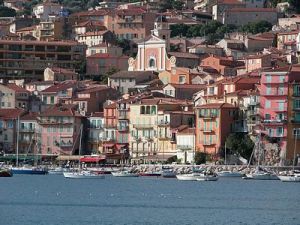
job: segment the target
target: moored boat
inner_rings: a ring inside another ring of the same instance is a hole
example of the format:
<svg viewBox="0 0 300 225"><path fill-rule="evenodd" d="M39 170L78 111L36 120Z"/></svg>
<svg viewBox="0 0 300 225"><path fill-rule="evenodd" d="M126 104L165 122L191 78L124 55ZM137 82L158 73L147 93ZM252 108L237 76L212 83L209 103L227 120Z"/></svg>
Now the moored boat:
<svg viewBox="0 0 300 225"><path fill-rule="evenodd" d="M103 179L106 177L102 174L100 174L94 173L90 171L78 171L76 172L64 172L63 174L65 178L78 179Z"/></svg>
<svg viewBox="0 0 300 225"><path fill-rule="evenodd" d="M176 178L176 172L171 169L163 169L162 173L162 177L167 178Z"/></svg>
<svg viewBox="0 0 300 225"><path fill-rule="evenodd" d="M0 169L0 177L12 177L13 175L12 171L8 169Z"/></svg>
<svg viewBox="0 0 300 225"><path fill-rule="evenodd" d="M296 171L294 170L292 171L278 175L278 178L283 182L300 182L300 171Z"/></svg>
<svg viewBox="0 0 300 225"><path fill-rule="evenodd" d="M197 177L197 181L217 181L218 180L218 176L214 175L202 175L204 176L199 176Z"/></svg>
<svg viewBox="0 0 300 225"><path fill-rule="evenodd" d="M255 171L255 172L250 174L246 174L246 178L247 177L254 180L277 180L279 179L276 174L273 174L269 172L261 171Z"/></svg>
<svg viewBox="0 0 300 225"><path fill-rule="evenodd" d="M163 174L161 172L157 171L147 171L145 172L140 172L139 175L140 176L155 177L161 176Z"/></svg>
<svg viewBox="0 0 300 225"><path fill-rule="evenodd" d="M123 170L119 171L111 172L111 174L115 177L138 177L139 175L138 173L134 173L127 170Z"/></svg>
<svg viewBox="0 0 300 225"><path fill-rule="evenodd" d="M240 172L228 171L221 171L217 173L219 177L242 177L243 175L244 174Z"/></svg>
<svg viewBox="0 0 300 225"><path fill-rule="evenodd" d="M43 168L33 167L13 167L11 170L13 174L17 174L32 175L44 175L48 173L47 169Z"/></svg>
<svg viewBox="0 0 300 225"><path fill-rule="evenodd" d="M178 180L185 181L195 181L197 180L197 176L194 175L196 174L177 174L176 177Z"/></svg>

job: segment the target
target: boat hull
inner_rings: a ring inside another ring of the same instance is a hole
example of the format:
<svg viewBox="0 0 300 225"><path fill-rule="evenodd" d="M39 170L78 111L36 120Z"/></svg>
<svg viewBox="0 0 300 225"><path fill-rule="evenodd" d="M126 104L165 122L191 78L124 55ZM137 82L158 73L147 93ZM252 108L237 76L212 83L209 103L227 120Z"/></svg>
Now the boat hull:
<svg viewBox="0 0 300 225"><path fill-rule="evenodd" d="M218 179L218 177L216 176L206 176L200 177L202 176L198 177L197 176L197 181L217 181Z"/></svg>
<svg viewBox="0 0 300 225"><path fill-rule="evenodd" d="M247 174L249 175L245 175L249 178L255 180L276 180L280 179L275 175L271 174Z"/></svg>
<svg viewBox="0 0 300 225"><path fill-rule="evenodd" d="M63 174L65 178L76 179L104 179L105 177L104 175L100 174L84 173L78 173L74 172L76 173L70 172L64 172Z"/></svg>
<svg viewBox="0 0 300 225"><path fill-rule="evenodd" d="M223 171L218 173L217 173L219 177L242 177L243 175L244 174L237 172Z"/></svg>
<svg viewBox="0 0 300 225"><path fill-rule="evenodd" d="M162 176L162 177L167 178L176 178L176 173L172 171L168 171L168 172L163 171Z"/></svg>
<svg viewBox="0 0 300 225"><path fill-rule="evenodd" d="M300 182L300 176L278 176L279 179L283 182Z"/></svg>
<svg viewBox="0 0 300 225"><path fill-rule="evenodd" d="M111 174L115 177L138 177L139 175L140 174L130 173L116 172L111 172Z"/></svg>
<svg viewBox="0 0 300 225"><path fill-rule="evenodd" d="M48 171L46 170L42 170L32 169L28 168L30 169L26 169L20 168L22 169L16 168L12 168L12 173L15 174L33 175L44 175L48 173Z"/></svg>
<svg viewBox="0 0 300 225"><path fill-rule="evenodd" d="M12 171L10 170L9 170L3 169L5 170L0 170L0 177L12 177L13 175Z"/></svg>
<svg viewBox="0 0 300 225"><path fill-rule="evenodd" d="M182 174L180 175L176 175L176 177L178 180L185 181L196 181L197 179L197 177L192 174Z"/></svg>
<svg viewBox="0 0 300 225"><path fill-rule="evenodd" d="M156 177L161 176L161 173L139 173L139 176L152 177Z"/></svg>

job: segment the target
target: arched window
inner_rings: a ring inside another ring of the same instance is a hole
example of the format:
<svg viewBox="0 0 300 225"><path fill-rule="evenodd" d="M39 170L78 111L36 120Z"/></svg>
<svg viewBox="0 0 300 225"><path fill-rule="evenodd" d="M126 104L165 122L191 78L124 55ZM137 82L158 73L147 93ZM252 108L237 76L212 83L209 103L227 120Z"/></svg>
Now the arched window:
<svg viewBox="0 0 300 225"><path fill-rule="evenodd" d="M141 114L145 114L145 106L141 106Z"/></svg>
<svg viewBox="0 0 300 225"><path fill-rule="evenodd" d="M150 106L146 106L146 114L150 114Z"/></svg>
<svg viewBox="0 0 300 225"><path fill-rule="evenodd" d="M154 68L155 66L155 61L152 57L149 61L149 66L150 68Z"/></svg>

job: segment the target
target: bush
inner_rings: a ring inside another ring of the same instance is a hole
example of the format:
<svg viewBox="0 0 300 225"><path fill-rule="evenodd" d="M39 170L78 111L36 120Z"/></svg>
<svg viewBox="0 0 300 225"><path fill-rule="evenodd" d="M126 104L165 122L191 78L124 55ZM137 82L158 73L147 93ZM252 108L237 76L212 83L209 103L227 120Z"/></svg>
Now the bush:
<svg viewBox="0 0 300 225"><path fill-rule="evenodd" d="M207 154L203 152L196 152L195 155L195 163L196 165L205 164L207 159Z"/></svg>

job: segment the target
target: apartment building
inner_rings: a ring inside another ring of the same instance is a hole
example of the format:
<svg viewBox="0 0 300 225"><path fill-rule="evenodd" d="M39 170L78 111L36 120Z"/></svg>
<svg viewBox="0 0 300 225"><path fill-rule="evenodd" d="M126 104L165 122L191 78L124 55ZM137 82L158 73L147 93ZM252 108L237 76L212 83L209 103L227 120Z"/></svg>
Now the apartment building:
<svg viewBox="0 0 300 225"><path fill-rule="evenodd" d="M9 79L21 79L30 80L34 79L39 80L43 80L44 69L50 66L52 66L70 69L74 69L79 72L85 59L85 54L86 48L85 46L74 41L55 41L51 42L43 41L6 40L2 39L0 42L0 78Z"/></svg>
<svg viewBox="0 0 300 225"><path fill-rule="evenodd" d="M10 83L5 85L1 84L0 85L0 94L1 92L0 99L0 108L5 109L3 108L8 108L12 109L17 108L21 108L27 110L29 109L30 93L30 92L14 83Z"/></svg>

